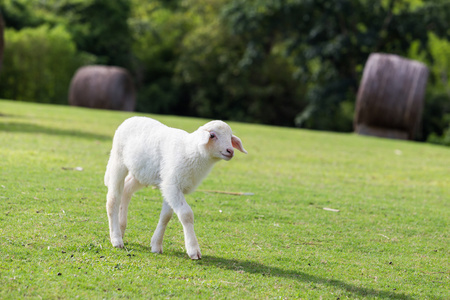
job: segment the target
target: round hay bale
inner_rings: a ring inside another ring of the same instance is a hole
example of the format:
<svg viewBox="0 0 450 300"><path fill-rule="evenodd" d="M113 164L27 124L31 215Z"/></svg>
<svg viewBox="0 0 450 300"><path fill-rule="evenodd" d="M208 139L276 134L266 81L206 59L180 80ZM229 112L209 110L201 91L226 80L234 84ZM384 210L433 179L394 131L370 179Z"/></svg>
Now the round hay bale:
<svg viewBox="0 0 450 300"><path fill-rule="evenodd" d="M127 70L119 67L109 66L93 65L79 68L73 77L71 81L69 92L69 104L75 106L80 106L92 108L130 111L134 111L136 102L135 97L135 88L131 76Z"/></svg>
<svg viewBox="0 0 450 300"><path fill-rule="evenodd" d="M425 65L419 62L403 58L396 55L373 53L369 57L364 69L361 83L358 91L354 123L355 132L361 134L400 139L414 139L420 124L424 103L424 95L429 71Z"/></svg>

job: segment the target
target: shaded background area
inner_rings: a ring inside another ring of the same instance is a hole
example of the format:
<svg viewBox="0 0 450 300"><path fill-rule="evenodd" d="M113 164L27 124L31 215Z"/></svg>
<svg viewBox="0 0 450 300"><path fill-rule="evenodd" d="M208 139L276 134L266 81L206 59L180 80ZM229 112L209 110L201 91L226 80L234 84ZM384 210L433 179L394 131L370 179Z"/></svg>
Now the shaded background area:
<svg viewBox="0 0 450 300"><path fill-rule="evenodd" d="M120 66L128 70L132 76L137 89L137 110L143 112L181 115L346 132L352 131L356 97L365 63L372 52L395 54L425 63L430 69L422 121L416 139L450 145L450 23L450 4L448 0L381 1L345 0L327 1L209 0L131 1L85 0L0 0L0 7L5 23L5 45L2 71L0 75L0 98L47 103L67 104L70 80L80 66L95 64Z"/></svg>

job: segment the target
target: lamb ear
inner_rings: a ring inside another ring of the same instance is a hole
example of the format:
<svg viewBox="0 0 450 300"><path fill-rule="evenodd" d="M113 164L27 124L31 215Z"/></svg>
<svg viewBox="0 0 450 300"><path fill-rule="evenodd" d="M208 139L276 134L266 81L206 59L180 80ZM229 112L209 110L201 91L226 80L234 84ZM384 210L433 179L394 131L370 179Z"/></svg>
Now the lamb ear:
<svg viewBox="0 0 450 300"><path fill-rule="evenodd" d="M210 136L210 132L207 130L201 130L203 129L199 130L199 145L205 145L209 142Z"/></svg>
<svg viewBox="0 0 450 300"><path fill-rule="evenodd" d="M241 140L237 136L233 135L232 134L231 143L232 141L232 146L242 152L246 154L248 153L243 147Z"/></svg>

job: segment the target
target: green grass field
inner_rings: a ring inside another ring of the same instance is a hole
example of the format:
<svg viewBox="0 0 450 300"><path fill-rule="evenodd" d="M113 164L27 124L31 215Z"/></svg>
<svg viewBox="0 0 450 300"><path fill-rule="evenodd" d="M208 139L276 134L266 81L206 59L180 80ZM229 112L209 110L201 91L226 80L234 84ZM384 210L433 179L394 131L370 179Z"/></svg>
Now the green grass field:
<svg viewBox="0 0 450 300"><path fill-rule="evenodd" d="M157 223L162 200L158 191L150 188L138 191L131 202L124 249L113 249L109 241L108 222L105 209L106 195L103 178L114 131L131 113L92 110L79 108L0 101L0 299L43 298L81 299L156 298L210 299L449 299L450 276L449 251L450 148L418 143L312 131L235 123L229 123L250 154L237 153L232 161L218 163L196 192L186 197L195 214L195 226L203 256L201 261L191 261L185 252L182 228L177 218L173 218L165 235L164 254L158 255L150 252L150 239ZM151 116L170 126L193 131L208 120L163 116ZM213 193L213 191L248 192L255 195L240 196Z"/></svg>

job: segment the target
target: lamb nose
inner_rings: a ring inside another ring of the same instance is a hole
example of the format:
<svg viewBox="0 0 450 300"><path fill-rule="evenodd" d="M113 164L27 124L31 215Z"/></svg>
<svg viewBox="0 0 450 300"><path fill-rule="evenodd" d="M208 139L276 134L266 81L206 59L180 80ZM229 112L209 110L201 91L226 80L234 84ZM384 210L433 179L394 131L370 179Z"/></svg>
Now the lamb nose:
<svg viewBox="0 0 450 300"><path fill-rule="evenodd" d="M234 154L234 150L232 148L228 148L226 151L231 155L233 155Z"/></svg>

